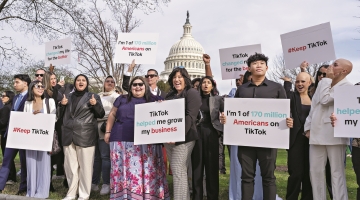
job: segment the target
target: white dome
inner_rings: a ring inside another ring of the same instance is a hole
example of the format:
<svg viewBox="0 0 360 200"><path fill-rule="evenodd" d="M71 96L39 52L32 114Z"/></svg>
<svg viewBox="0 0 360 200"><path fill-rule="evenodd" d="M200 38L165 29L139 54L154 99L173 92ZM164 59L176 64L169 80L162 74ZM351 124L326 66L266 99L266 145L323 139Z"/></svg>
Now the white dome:
<svg viewBox="0 0 360 200"><path fill-rule="evenodd" d="M202 59L202 57L205 52L201 44L192 37L191 32L192 27L189 22L189 18L187 18L186 22L183 27L184 31L183 35L171 48L168 56L164 62L165 66L165 70L160 75L161 79L167 81L169 75L172 71L174 67L180 66L184 66L187 70L191 78L191 79L205 76L205 65Z"/></svg>

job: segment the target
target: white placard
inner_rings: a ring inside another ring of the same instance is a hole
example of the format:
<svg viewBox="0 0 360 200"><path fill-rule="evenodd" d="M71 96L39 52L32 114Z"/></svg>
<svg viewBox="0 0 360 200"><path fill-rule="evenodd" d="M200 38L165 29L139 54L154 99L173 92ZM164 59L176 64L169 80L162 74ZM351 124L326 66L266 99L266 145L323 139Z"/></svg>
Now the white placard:
<svg viewBox="0 0 360 200"><path fill-rule="evenodd" d="M239 79L241 74L245 74L248 68L248 66L246 62L249 56L250 56L256 53L261 53L261 46L260 44L257 44L253 45L243 46L221 49L219 49L220 59L220 63L222 75L222 80L231 79Z"/></svg>
<svg viewBox="0 0 360 200"><path fill-rule="evenodd" d="M318 25L281 35L282 48L286 66L287 69L293 69L300 66L303 61L307 61L310 65L312 64L334 60L336 59L333 41L331 29L330 22Z"/></svg>
<svg viewBox="0 0 360 200"><path fill-rule="evenodd" d="M59 65L70 64L71 62L71 38L66 38L64 39L47 42L45 44L45 66L49 67L51 63L54 66Z"/></svg>
<svg viewBox="0 0 360 200"><path fill-rule="evenodd" d="M334 137L343 137L356 138L360 138L360 86L343 86L339 87L334 87L334 113L337 119L334 129Z"/></svg>
<svg viewBox="0 0 360 200"><path fill-rule="evenodd" d="M125 63L130 64L135 59L135 64L155 64L156 60L156 55L158 46L158 42L159 34L155 33L119 33L116 45L114 63Z"/></svg>
<svg viewBox="0 0 360 200"><path fill-rule="evenodd" d="M40 113L35 115L31 113L27 112L20 112L12 111L10 117L9 125L8 129L7 138L7 148L24 149L43 151L51 151L52 147L53 139L54 127L55 129L56 115L54 114L44 114Z"/></svg>
<svg viewBox="0 0 360 200"><path fill-rule="evenodd" d="M178 99L176 100L171 100L160 102L162 103L156 102L143 104L139 104L135 105L134 138L134 145L145 144L149 144L171 142L178 142L185 141L185 106L184 99Z"/></svg>
<svg viewBox="0 0 360 200"><path fill-rule="evenodd" d="M227 119L224 128L224 144L229 145L246 146L259 147L274 148L289 149L289 129L286 124L286 118L290 116L290 99L260 99L234 98L225 98L224 111Z"/></svg>

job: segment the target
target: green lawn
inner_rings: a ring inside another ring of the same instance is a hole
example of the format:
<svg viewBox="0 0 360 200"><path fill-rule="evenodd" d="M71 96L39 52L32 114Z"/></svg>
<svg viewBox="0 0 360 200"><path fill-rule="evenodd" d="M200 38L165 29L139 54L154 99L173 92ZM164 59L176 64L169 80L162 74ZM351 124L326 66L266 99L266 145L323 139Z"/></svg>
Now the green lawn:
<svg viewBox="0 0 360 200"><path fill-rule="evenodd" d="M277 165L278 169L276 170L275 174L277 178L277 192L279 196L285 199L288 174L286 171L287 154L285 150L279 150L277 158ZM352 166L351 158L347 158L346 173L347 184L349 196L349 200L356 199L356 187L357 189L356 178ZM229 179L230 173L229 175L230 164L229 159L230 158L226 157L227 174L223 175L220 175L220 194L219 199L224 200L228 199L228 194L229 190L228 189ZM56 192L50 194L50 199L61 199L65 197L67 191L62 185L62 180L54 180L53 182ZM8 194L15 194L18 189L18 183L12 186L8 186L4 189L3 193ZM109 199L109 195L104 196L100 196L99 193L92 192L90 198L90 199L94 199L98 200L103 199ZM169 187L172 192L172 177L168 175ZM17 170L19 170L19 165L18 167L19 160L17 156L16 160L17 166ZM227 157L229 155L226 153ZM0 156L1 160L3 158ZM18 181L19 183L19 176Z"/></svg>

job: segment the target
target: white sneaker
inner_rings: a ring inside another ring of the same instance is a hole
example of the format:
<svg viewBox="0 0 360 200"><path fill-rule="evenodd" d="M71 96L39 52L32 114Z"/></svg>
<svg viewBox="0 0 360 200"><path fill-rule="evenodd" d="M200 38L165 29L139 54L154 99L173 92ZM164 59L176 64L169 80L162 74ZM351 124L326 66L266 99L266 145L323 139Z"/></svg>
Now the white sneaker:
<svg viewBox="0 0 360 200"><path fill-rule="evenodd" d="M99 191L99 186L95 184L92 184L91 187L91 191Z"/></svg>
<svg viewBox="0 0 360 200"><path fill-rule="evenodd" d="M66 197L61 200L75 200L75 197L71 197L67 196Z"/></svg>
<svg viewBox="0 0 360 200"><path fill-rule="evenodd" d="M100 192L100 195L106 195L110 193L110 186L108 184L104 184L103 183L102 188Z"/></svg>
<svg viewBox="0 0 360 200"><path fill-rule="evenodd" d="M11 180L8 180L6 183L6 185L13 185L15 182Z"/></svg>

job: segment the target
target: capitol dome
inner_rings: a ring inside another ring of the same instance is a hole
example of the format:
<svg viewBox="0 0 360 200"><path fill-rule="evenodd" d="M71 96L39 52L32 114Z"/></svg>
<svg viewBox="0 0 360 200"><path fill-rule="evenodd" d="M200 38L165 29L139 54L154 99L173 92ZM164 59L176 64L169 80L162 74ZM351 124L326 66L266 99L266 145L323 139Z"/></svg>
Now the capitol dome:
<svg viewBox="0 0 360 200"><path fill-rule="evenodd" d="M192 27L189 21L189 13L187 13L187 17L186 22L183 26L184 31L183 35L171 48L168 56L164 62L165 66L165 69L160 75L161 80L167 81L168 77L172 71L174 67L180 66L184 66L187 70L189 74L191 79L198 78L205 76L205 65L202 58L205 51L200 43L198 42L192 37L191 32Z"/></svg>

